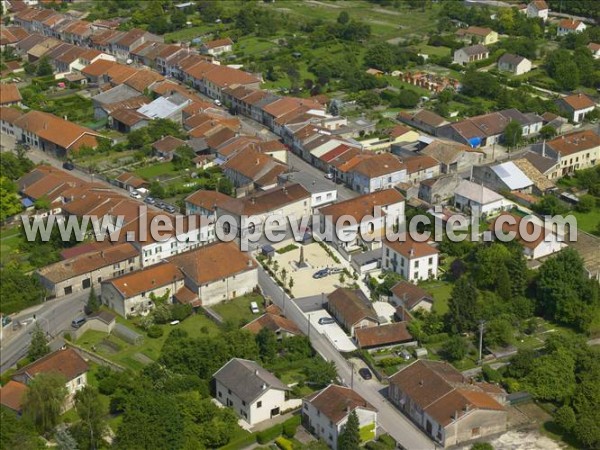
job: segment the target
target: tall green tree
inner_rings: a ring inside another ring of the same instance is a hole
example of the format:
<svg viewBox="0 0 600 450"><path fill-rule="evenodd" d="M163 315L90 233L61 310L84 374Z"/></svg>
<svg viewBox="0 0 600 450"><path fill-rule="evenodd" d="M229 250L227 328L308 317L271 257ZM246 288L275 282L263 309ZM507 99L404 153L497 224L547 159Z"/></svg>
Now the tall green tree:
<svg viewBox="0 0 600 450"><path fill-rule="evenodd" d="M26 450L42 450L47 448L45 444L33 427L29 421L20 419L12 410L0 405L0 450L11 450L15 449Z"/></svg>
<svg viewBox="0 0 600 450"><path fill-rule="evenodd" d="M150 450L175 449L182 448L185 434L185 429L183 415L177 403L169 396L154 390L145 390L141 389L129 395L122 421L116 435L116 443L118 448L129 449L143 449Z"/></svg>
<svg viewBox="0 0 600 450"><path fill-rule="evenodd" d="M444 358L452 362L459 361L467 355L468 347L467 343L464 338L459 335L453 335L447 340L445 342L442 348L442 351Z"/></svg>
<svg viewBox="0 0 600 450"><path fill-rule="evenodd" d="M55 372L37 374L29 384L23 400L23 414L35 427L41 433L46 433L53 429L57 424L61 413L67 393L66 380L64 376Z"/></svg>
<svg viewBox="0 0 600 450"><path fill-rule="evenodd" d="M101 304L93 286L92 286L89 293L88 300L86 306L87 311L90 313L94 313L100 310Z"/></svg>
<svg viewBox="0 0 600 450"><path fill-rule="evenodd" d="M32 332L30 345L28 351L28 357L32 362L50 353L50 349L48 345L48 340L47 340L45 331L44 331L37 321L36 323L33 332Z"/></svg>
<svg viewBox="0 0 600 450"><path fill-rule="evenodd" d="M259 332L256 336L256 342L258 346L260 356L262 361L267 362L273 362L274 359L277 353L277 338L274 332L264 326Z"/></svg>
<svg viewBox="0 0 600 450"><path fill-rule="evenodd" d="M511 120L506 127L504 133L504 141L506 145L511 148L517 147L520 143L522 139L522 127L520 123L514 120Z"/></svg>
<svg viewBox="0 0 600 450"><path fill-rule="evenodd" d="M77 425L77 431L76 435L81 449L85 449L94 450L100 447L106 430L106 423L105 419L107 412L105 407L96 388L87 386L75 394L75 406L78 415L81 420Z"/></svg>
<svg viewBox="0 0 600 450"><path fill-rule="evenodd" d="M359 420L357 414L354 409L350 414L347 421L338 437L338 450L358 450L360 447L360 435Z"/></svg>
<svg viewBox="0 0 600 450"><path fill-rule="evenodd" d="M36 71L37 76L45 76L52 75L54 71L52 66L47 56L43 56L38 63L38 65Z"/></svg>
<svg viewBox="0 0 600 450"><path fill-rule="evenodd" d="M582 331L587 331L600 310L600 301L598 291L598 283L589 278L582 259L574 249L568 248L563 250L555 256L545 261L539 269L536 284L536 293L539 309L549 318L574 327Z"/></svg>
<svg viewBox="0 0 600 450"><path fill-rule="evenodd" d="M478 298L479 294L472 282L465 277L461 277L456 283L452 291L449 303L449 309L445 318L446 325L449 330L460 333L471 331L475 329L478 317Z"/></svg>

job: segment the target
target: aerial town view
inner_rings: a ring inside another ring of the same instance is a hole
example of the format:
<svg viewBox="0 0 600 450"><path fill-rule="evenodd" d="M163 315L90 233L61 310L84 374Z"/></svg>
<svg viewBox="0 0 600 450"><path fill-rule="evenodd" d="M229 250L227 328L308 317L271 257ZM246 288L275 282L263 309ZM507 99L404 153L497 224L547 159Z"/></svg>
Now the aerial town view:
<svg viewBox="0 0 600 450"><path fill-rule="evenodd" d="M0 450L205 450L396 450L600 450L600 0L0 0Z"/></svg>

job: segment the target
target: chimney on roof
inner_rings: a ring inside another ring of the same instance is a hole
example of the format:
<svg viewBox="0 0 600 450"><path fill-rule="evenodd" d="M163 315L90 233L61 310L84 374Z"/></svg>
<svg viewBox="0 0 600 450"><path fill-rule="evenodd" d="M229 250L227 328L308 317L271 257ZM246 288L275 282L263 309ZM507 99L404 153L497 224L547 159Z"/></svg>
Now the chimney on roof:
<svg viewBox="0 0 600 450"><path fill-rule="evenodd" d="M414 248L411 248L409 253L411 257L415 255L415 251Z"/></svg>
<svg viewBox="0 0 600 450"><path fill-rule="evenodd" d="M256 200L254 195L253 195L250 200L251 200L251 204L252 204L254 205Z"/></svg>
<svg viewBox="0 0 600 450"><path fill-rule="evenodd" d="M248 267L252 267L253 265L253 263L251 259L248 259L247 265Z"/></svg>
<svg viewBox="0 0 600 450"><path fill-rule="evenodd" d="M424 381L421 379L419 382L419 386L422 387L424 386Z"/></svg>
<svg viewBox="0 0 600 450"><path fill-rule="evenodd" d="M258 375L258 369L255 369L254 373L257 377Z"/></svg>

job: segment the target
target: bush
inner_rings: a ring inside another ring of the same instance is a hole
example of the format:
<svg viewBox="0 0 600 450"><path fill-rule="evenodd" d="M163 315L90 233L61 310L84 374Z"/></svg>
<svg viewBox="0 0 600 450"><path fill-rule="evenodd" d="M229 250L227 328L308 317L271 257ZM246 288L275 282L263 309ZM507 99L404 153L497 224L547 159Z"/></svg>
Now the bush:
<svg viewBox="0 0 600 450"><path fill-rule="evenodd" d="M191 315L193 309L191 305L187 304L175 304L171 306L171 320L177 320L182 321Z"/></svg>
<svg viewBox="0 0 600 450"><path fill-rule="evenodd" d="M383 434L385 435L381 435L378 439L378 441L385 445L386 447L394 449L396 448L397 444L394 438L387 434Z"/></svg>
<svg viewBox="0 0 600 450"><path fill-rule="evenodd" d="M63 338L67 341L72 341L72 337L71 333L67 332L65 334L64 332Z"/></svg>
<svg viewBox="0 0 600 450"><path fill-rule="evenodd" d="M295 250L299 247L293 244L289 244L275 251L277 252L275 253L282 254Z"/></svg>
<svg viewBox="0 0 600 450"><path fill-rule="evenodd" d="M292 442L287 439L283 437L278 437L275 441L276 445L282 450L293 450L293 446Z"/></svg>
<svg viewBox="0 0 600 450"><path fill-rule="evenodd" d="M285 437L290 439L294 437L296 433L297 428L300 423L301 419L300 415L296 415L298 416L294 416L283 423L283 434Z"/></svg>
<svg viewBox="0 0 600 450"><path fill-rule="evenodd" d="M159 338L163 336L163 328L157 325L153 325L151 326L150 326L147 332L147 335L151 338Z"/></svg>
<svg viewBox="0 0 600 450"><path fill-rule="evenodd" d="M260 444L266 444L273 440L281 435L283 426L280 424L275 425L275 426L258 433L257 436L257 442Z"/></svg>

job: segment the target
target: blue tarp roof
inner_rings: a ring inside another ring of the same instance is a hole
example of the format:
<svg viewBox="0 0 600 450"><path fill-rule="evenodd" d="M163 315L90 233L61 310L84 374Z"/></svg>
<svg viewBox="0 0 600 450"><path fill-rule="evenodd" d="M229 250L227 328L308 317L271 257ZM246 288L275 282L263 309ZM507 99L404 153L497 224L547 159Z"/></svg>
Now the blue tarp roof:
<svg viewBox="0 0 600 450"><path fill-rule="evenodd" d="M470 139L469 139L468 143L469 141L470 146L474 148L480 146L482 141L483 140L479 137L475 137Z"/></svg>
<svg viewBox="0 0 600 450"><path fill-rule="evenodd" d="M34 205L34 203L31 199L27 198L23 198L22 200L21 198L21 202L24 207L27 208Z"/></svg>

